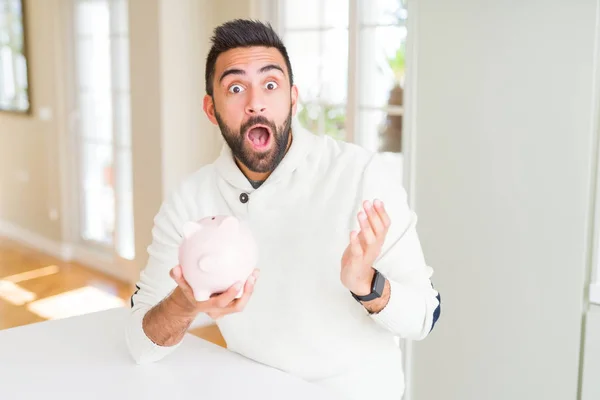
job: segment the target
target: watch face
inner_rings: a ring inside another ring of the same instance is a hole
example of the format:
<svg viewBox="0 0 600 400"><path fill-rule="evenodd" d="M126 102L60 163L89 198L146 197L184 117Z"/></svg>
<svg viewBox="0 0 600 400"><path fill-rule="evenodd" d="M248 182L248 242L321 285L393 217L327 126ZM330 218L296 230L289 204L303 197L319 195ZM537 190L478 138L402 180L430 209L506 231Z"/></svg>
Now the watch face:
<svg viewBox="0 0 600 400"><path fill-rule="evenodd" d="M385 277L380 273L376 270L372 283L371 288L371 293L363 296L358 296L353 293L351 294L356 300L361 301L370 301L381 297L385 286Z"/></svg>
<svg viewBox="0 0 600 400"><path fill-rule="evenodd" d="M377 295L377 297L381 297L381 294L382 296L385 285L385 277L381 274L378 272L376 272L375 277L375 281L373 286L373 290Z"/></svg>
<svg viewBox="0 0 600 400"><path fill-rule="evenodd" d="M376 271L373 280L373 284L371 288L371 294L375 298L381 297L383 293L383 289L385 285L385 278L378 272L380 271Z"/></svg>

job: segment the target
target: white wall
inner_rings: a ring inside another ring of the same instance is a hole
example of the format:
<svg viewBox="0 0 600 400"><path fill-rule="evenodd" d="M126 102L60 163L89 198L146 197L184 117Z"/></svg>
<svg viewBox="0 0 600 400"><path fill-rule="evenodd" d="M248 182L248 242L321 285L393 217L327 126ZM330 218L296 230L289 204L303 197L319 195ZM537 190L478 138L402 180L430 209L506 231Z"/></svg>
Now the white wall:
<svg viewBox="0 0 600 400"><path fill-rule="evenodd" d="M573 400L577 398L581 328L587 273L587 248L592 157L593 61L596 0L524 0L513 2L473 0L418 0L416 13L418 54L416 120L415 203L420 219L419 230L429 262L437 271L433 278L442 295L442 317L435 331L426 341L413 344L412 400L495 400L518 399ZM587 340L600 341L600 333Z"/></svg>
<svg viewBox="0 0 600 400"><path fill-rule="evenodd" d="M595 400L600 399L600 306L596 305L591 307L587 315L586 328L586 339L584 347L582 386L582 400Z"/></svg>

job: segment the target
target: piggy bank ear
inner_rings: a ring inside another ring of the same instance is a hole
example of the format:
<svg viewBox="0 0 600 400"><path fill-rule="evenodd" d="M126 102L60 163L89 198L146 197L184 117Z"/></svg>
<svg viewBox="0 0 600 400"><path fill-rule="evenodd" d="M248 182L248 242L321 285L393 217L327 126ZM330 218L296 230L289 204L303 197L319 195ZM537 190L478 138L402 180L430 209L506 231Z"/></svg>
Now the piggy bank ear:
<svg viewBox="0 0 600 400"><path fill-rule="evenodd" d="M192 235L197 232L201 229L201 225L195 222L189 221L184 223L183 230L184 238L188 238Z"/></svg>
<svg viewBox="0 0 600 400"><path fill-rule="evenodd" d="M239 223L238 219L232 216L228 216L224 218L219 227L226 230L230 231L234 231L238 229L239 227Z"/></svg>

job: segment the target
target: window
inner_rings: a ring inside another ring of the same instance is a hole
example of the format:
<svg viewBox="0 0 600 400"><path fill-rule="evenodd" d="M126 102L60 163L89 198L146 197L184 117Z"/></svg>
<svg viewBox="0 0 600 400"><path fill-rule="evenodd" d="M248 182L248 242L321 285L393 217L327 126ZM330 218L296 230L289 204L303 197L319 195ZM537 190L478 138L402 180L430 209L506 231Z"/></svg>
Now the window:
<svg viewBox="0 0 600 400"><path fill-rule="evenodd" d="M26 50L25 14L22 0L0 0L0 110L19 112L26 112L30 111L28 64Z"/></svg>
<svg viewBox="0 0 600 400"><path fill-rule="evenodd" d="M75 36L76 91L78 123L76 139L76 152L78 156L79 175L77 180L79 197L79 233L84 242L103 248L114 249L121 257L131 260L134 256L132 193L131 145L129 70L128 7L127 0L75 0Z"/></svg>
<svg viewBox="0 0 600 400"><path fill-rule="evenodd" d="M406 19L407 15L405 0L279 0L279 30L288 49L300 95L298 118L301 123L316 134L325 134L343 140L354 142L371 150L400 153L402 140L403 94L405 70Z"/></svg>

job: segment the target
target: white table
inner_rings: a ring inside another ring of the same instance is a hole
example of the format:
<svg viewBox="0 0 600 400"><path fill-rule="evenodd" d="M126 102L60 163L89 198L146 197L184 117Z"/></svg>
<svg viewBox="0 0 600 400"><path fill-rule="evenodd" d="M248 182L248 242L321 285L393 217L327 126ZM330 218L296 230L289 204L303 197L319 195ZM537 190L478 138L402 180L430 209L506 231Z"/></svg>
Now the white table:
<svg viewBox="0 0 600 400"><path fill-rule="evenodd" d="M311 384L275 369L257 363L190 334L176 351L161 361L146 365L136 365L129 355L124 338L124 324L129 310L120 308L67 319L48 321L0 331L0 399L8 400L133 399L219 399L242 400L294 399L331 400L334 396Z"/></svg>

